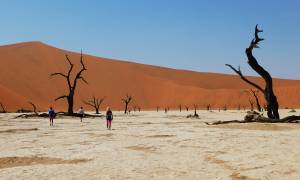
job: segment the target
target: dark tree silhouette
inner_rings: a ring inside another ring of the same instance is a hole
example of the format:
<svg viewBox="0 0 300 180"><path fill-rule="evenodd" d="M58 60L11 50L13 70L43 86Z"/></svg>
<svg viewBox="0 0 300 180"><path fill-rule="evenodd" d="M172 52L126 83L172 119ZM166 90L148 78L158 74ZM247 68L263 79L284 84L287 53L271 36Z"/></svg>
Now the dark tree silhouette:
<svg viewBox="0 0 300 180"><path fill-rule="evenodd" d="M246 50L246 54L248 58L248 63L252 69L253 69L264 79L265 83L265 87L264 89L259 86L253 82L249 81L246 77L244 77L240 69L241 68L236 69L230 65L226 64L229 67L239 75L242 80L253 86L258 90L263 93L267 104L266 103L267 113L268 117L264 117L263 115L256 112L248 112L244 119L244 120L219 121L211 123L206 122L206 124L211 125L223 124L232 123L250 123L254 122L271 123L300 123L300 116L296 116L294 115L290 116L280 119L278 111L279 104L278 106L277 98L274 93L273 88L272 78L268 72L262 67L258 63L252 53L253 48L259 48L258 43L264 39L259 38L258 33L263 31L258 29L256 24L255 31L255 38L251 41L250 45Z"/></svg>
<svg viewBox="0 0 300 180"><path fill-rule="evenodd" d="M36 115L37 113L38 115L36 105L34 103L30 102L27 102L32 105L33 109L33 111Z"/></svg>
<svg viewBox="0 0 300 180"><path fill-rule="evenodd" d="M179 109L180 113L182 109L182 105L180 104L179 104Z"/></svg>
<svg viewBox="0 0 300 180"><path fill-rule="evenodd" d="M209 103L206 107L207 111L211 110L211 105Z"/></svg>
<svg viewBox="0 0 300 180"><path fill-rule="evenodd" d="M244 76L241 71L240 68L236 69L232 66L228 64L225 64L238 74L241 78L243 80L257 89L263 93L266 101L267 103L267 114L270 119L280 119L279 112L278 114L278 110L279 104L278 106L277 98L274 93L273 88L273 84L271 75L261 66L258 63L256 59L253 55L252 52L254 48L259 48L259 42L265 40L258 36L258 32L259 33L263 31L258 29L258 25L256 25L255 30L255 36L253 40L251 42L248 48L246 48L246 54L248 59L248 63L253 70L254 70L264 79L265 83L265 87L264 89L257 84L249 80L245 77Z"/></svg>
<svg viewBox="0 0 300 180"><path fill-rule="evenodd" d="M105 98L105 97L100 98L100 99L95 97L94 95L92 98L93 99L91 99L87 101L83 101L83 103L92 107L95 109L96 114L99 114L100 105L101 105Z"/></svg>
<svg viewBox="0 0 300 180"><path fill-rule="evenodd" d="M74 102L74 97L77 84L77 80L81 80L87 84L88 84L87 82L82 75L83 72L87 70L83 62L83 55L81 50L80 62L81 64L81 68L79 72L78 71L73 81L71 79L71 75L74 65L70 60L68 56L69 55L65 55L66 59L70 66L68 71L67 74L62 73L58 72L56 73L52 73L51 76L55 76L59 75L65 78L67 82L69 92L68 95L63 95L59 97L56 98L55 101L57 100L66 98L68 103L68 114L70 115L74 114L73 110Z"/></svg>
<svg viewBox="0 0 300 180"><path fill-rule="evenodd" d="M193 105L194 109L194 116L196 117L197 116L198 118L197 109L198 105L196 104Z"/></svg>
<svg viewBox="0 0 300 180"><path fill-rule="evenodd" d="M185 106L186 111L189 111L189 107L187 106Z"/></svg>
<svg viewBox="0 0 300 180"><path fill-rule="evenodd" d="M261 112L262 110L259 100L259 91L257 90L250 89L250 91L255 99L256 105L258 111Z"/></svg>
<svg viewBox="0 0 300 180"><path fill-rule="evenodd" d="M7 112L3 104L0 102L0 105L2 110L0 112L2 113L6 113Z"/></svg>
<svg viewBox="0 0 300 180"><path fill-rule="evenodd" d="M125 97L121 99L123 100L122 101L125 105L124 115L125 114L127 114L128 108L128 106L132 99L132 96L127 93Z"/></svg>

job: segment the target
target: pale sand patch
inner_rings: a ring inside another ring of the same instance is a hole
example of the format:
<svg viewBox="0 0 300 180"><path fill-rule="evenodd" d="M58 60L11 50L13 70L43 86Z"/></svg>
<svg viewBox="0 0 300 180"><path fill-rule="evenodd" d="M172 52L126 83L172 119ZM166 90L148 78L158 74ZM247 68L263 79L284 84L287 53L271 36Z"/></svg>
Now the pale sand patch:
<svg viewBox="0 0 300 180"><path fill-rule="evenodd" d="M42 157L33 156L31 157L0 157L0 169L16 167L21 166L28 166L40 164L48 165L53 164L76 164L86 162L91 160L85 159L81 159L65 160L60 158Z"/></svg>

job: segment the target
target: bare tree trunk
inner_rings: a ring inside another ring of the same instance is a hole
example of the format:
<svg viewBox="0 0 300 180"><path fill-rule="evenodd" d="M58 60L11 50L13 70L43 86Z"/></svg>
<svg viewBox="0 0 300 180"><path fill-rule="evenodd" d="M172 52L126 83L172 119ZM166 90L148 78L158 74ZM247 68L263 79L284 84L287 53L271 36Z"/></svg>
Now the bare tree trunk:
<svg viewBox="0 0 300 180"><path fill-rule="evenodd" d="M198 116L197 111L197 106L198 105L194 104L194 115L195 117Z"/></svg>
<svg viewBox="0 0 300 180"><path fill-rule="evenodd" d="M68 114L73 114L74 112L73 113L74 99L73 101L74 97L74 92L71 92L67 99L68 101Z"/></svg>

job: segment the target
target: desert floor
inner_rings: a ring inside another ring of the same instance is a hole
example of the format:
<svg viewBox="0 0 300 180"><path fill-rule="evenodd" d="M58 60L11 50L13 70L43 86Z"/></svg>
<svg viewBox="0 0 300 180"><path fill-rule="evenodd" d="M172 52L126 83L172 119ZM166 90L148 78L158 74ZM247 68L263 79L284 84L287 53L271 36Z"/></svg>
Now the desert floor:
<svg viewBox="0 0 300 180"><path fill-rule="evenodd" d="M201 119L189 119L185 116L193 111L185 112L171 111L166 114L162 112L145 111L132 113L126 116L120 112L116 112L112 131L107 130L104 118L86 119L81 124L78 118L56 118L54 127L50 127L47 119L21 119L13 119L18 114L0 114L0 179L207 179L300 179L300 124L236 124L209 126L203 123L218 120L225 120L242 119L246 112L239 111L223 111L219 112L197 111ZM281 110L281 116L292 115L286 110Z"/></svg>

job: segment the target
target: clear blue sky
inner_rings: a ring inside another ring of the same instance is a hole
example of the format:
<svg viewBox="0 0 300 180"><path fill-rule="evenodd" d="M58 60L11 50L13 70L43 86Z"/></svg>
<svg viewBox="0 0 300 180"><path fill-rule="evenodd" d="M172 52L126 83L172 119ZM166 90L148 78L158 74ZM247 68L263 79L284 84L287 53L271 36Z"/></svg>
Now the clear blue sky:
<svg viewBox="0 0 300 180"><path fill-rule="evenodd" d="M86 53L98 56L182 69L210 72L233 73L224 64L229 63L235 66L241 65L244 74L256 75L247 65L247 60L244 52L252 37L255 24L258 23L264 30L263 36L266 40L262 42L261 49L255 50L255 55L261 64L269 70L273 76L285 78L300 79L300 1L294 0L252 0L246 1L240 0L102 0L1 0L0 9L1 24L0 37L0 44L8 44L26 41L40 41L61 48L78 52L82 48Z"/></svg>

